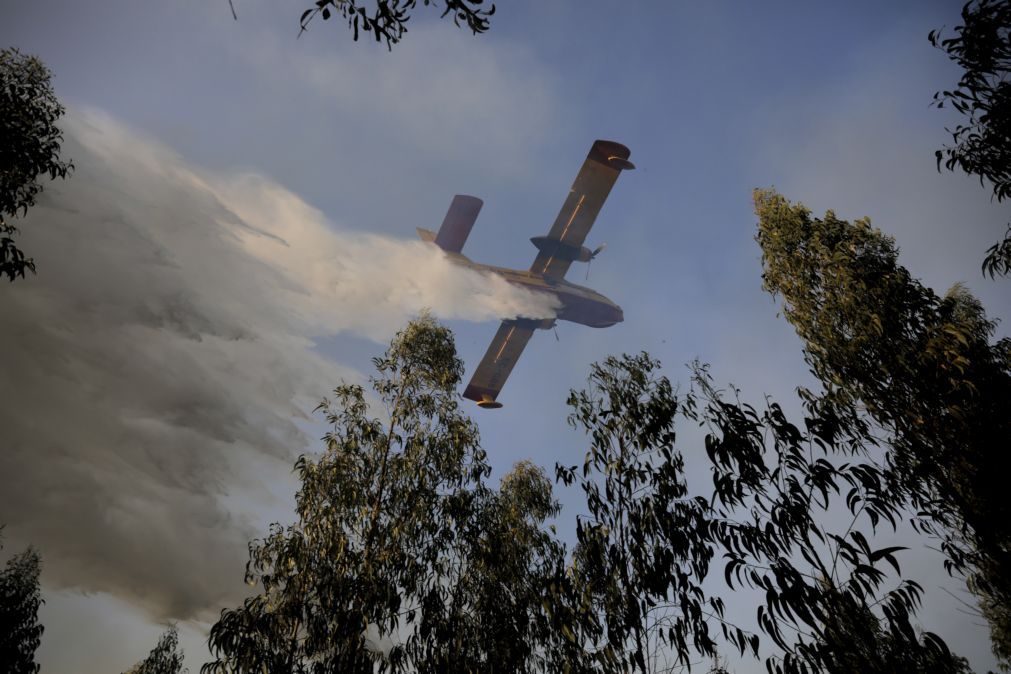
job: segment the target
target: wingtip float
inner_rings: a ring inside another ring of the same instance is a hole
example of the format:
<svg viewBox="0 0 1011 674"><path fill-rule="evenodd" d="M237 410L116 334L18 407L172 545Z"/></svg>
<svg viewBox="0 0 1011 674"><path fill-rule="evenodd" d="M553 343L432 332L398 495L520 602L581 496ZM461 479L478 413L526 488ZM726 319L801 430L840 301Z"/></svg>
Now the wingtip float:
<svg viewBox="0 0 1011 674"><path fill-rule="evenodd" d="M438 233L418 228L419 238L440 247L454 262L475 269L497 274L509 282L536 292L550 293L558 299L560 307L556 318L592 327L607 327L623 321L623 312L617 304L591 289L565 281L564 276L572 262L589 262L604 249L603 244L592 250L583 245L585 239L621 171L634 169L628 148L614 141L596 140L592 146L548 235L531 238L539 252L529 270L514 270L475 263L462 255L462 249L483 205L482 199L466 195L455 195ZM503 407L496 399L535 329L553 329L556 319L518 319L504 320L463 394L483 409L495 409Z"/></svg>

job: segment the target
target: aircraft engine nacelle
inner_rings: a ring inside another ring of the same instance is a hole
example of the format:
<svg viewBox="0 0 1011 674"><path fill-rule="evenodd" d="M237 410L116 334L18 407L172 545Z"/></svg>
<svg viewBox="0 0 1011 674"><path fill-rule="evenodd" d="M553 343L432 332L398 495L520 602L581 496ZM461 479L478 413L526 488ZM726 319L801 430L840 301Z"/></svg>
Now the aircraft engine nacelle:
<svg viewBox="0 0 1011 674"><path fill-rule="evenodd" d="M601 249L592 250L584 246L577 247L545 236L539 236L537 237L532 237L531 241L539 251L559 259L572 261L589 262L596 254Z"/></svg>

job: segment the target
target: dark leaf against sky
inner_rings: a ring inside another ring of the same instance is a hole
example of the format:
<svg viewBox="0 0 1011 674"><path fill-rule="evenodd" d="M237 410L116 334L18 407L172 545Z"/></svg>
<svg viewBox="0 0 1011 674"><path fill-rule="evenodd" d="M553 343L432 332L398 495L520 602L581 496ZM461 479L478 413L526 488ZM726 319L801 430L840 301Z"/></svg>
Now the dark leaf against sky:
<svg viewBox="0 0 1011 674"><path fill-rule="evenodd" d="M945 37L941 30L931 31L928 38L932 44L946 52L964 71L955 89L938 92L934 95L935 104L942 108L946 103L966 116L966 120L951 131L954 144L936 152L937 162L950 170L957 168L990 182L996 199L1002 200L1011 195L1011 82L1007 79L1011 68L1011 4L1001 0L972 0L964 5L961 15L963 24L955 27L953 36Z"/></svg>
<svg viewBox="0 0 1011 674"><path fill-rule="evenodd" d="M41 564L38 553L30 548L24 552L11 558L0 573L0 666L10 674L37 674L41 666L35 662L35 653L41 641L43 627L38 621L38 611L42 603L39 580Z"/></svg>
<svg viewBox="0 0 1011 674"><path fill-rule="evenodd" d="M0 48L0 156L0 275L6 275L10 281L25 275L25 269L35 272L35 263L15 245L14 236L19 231L10 219L25 214L43 188L40 178L64 178L73 167L71 163L58 159L63 135L55 124L65 111L54 95L51 83L51 74L38 58L20 53L16 48Z"/></svg>
<svg viewBox="0 0 1011 674"><path fill-rule="evenodd" d="M1003 0L971 0L964 5L961 13L962 25L956 26L953 35L946 37L941 30L930 31L930 43L942 50L964 70L955 89L936 92L933 100L938 107L949 105L964 115L964 119L951 132L953 144L935 152L938 169L943 165L948 170L959 169L990 184L995 198L1001 202L1011 195L1011 58L1011 4ZM992 277L996 274L1005 275L1011 272L1011 238L1007 237L989 249L983 263L983 271Z"/></svg>
<svg viewBox="0 0 1011 674"><path fill-rule="evenodd" d="M184 674L187 670L183 668L184 654L178 644L178 632L174 625L168 628L160 637L156 645L145 659L126 672L126 674Z"/></svg>
<svg viewBox="0 0 1011 674"><path fill-rule="evenodd" d="M1011 431L1011 344L1007 339L992 341L996 326L973 295L957 284L942 298L918 282L899 262L895 243L864 219L849 223L828 212L820 219L772 191L757 190L755 196L766 289L784 299L784 313L805 344L805 358L826 389L822 395L808 399L832 418L839 419L856 443L885 443L890 493L905 496L928 528L936 526L952 568L971 575L970 585L988 606L1011 606L1011 568L1007 552L1011 543L1011 511L1006 497L1005 454ZM1011 628L1006 612L990 613L994 647L1007 643ZM1007 660L1011 652L999 649L998 655Z"/></svg>
<svg viewBox="0 0 1011 674"><path fill-rule="evenodd" d="M316 0L313 7L305 10L300 17L300 33L307 29L309 22L318 15L325 21L337 16L346 21L355 41L359 38L360 32L371 33L377 42L385 42L389 48L398 43L408 30L407 24L418 4L417 0L375 0L371 13L367 8L368 0ZM490 4L487 10L483 8L483 0L445 0L441 17L451 16L457 27L467 26L475 35L489 29L489 18L495 13L495 4ZM434 0L421 0L424 6L439 6Z"/></svg>

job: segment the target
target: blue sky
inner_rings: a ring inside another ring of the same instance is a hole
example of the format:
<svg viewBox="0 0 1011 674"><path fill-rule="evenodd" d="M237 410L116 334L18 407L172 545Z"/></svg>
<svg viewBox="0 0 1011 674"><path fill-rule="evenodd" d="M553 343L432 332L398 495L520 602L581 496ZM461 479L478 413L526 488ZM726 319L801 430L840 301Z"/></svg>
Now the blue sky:
<svg viewBox="0 0 1011 674"><path fill-rule="evenodd" d="M982 252L1002 234L1008 213L970 178L935 172L933 159L952 117L928 106L933 92L954 83L958 71L925 40L928 30L956 23L961 2L809 3L502 2L486 35L472 36L423 9L393 52L320 20L296 40L299 6L235 0L238 22L221 2L2 3L0 42L40 56L53 71L56 92L69 107L67 152L79 162L74 178L52 187L25 225L25 246L39 263L39 275L0 294L0 311L19 310L22 331L9 331L2 348L25 354L17 374L33 382L33 396L10 414L26 437L47 428L47 443L17 446L0 474L19 476L0 499L7 522L5 553L33 541L44 554L47 597L42 671L120 671L147 654L166 618L180 619L191 672L205 659L199 621L239 594L246 539L291 511L290 455L318 447L315 429L297 416L341 377L361 378L395 328L422 303L449 321L469 369L477 364L496 328L488 301L525 301L503 292L477 302L474 284L419 253L414 227L437 228L454 193L474 194L486 203L463 252L479 262L526 269L536 253L528 238L547 232L593 139L613 139L628 145L638 170L622 174L586 243L608 243L586 282L624 307L626 322L602 331L569 324L535 336L500 397L503 410L474 413L498 476L518 459L533 457L544 466L582 456L585 442L565 424L567 391L584 383L589 363L614 353L648 350L663 361L671 378L686 381L683 364L697 357L712 364L716 381L736 383L754 401L766 392L783 399L808 380L796 337L762 289L750 190L770 186L814 209L870 219L898 240L904 265L939 292L963 281L997 318L1011 318L1006 285L979 276ZM921 621L981 669L992 666L985 635L938 586L950 587L936 558L899 560L929 587ZM585 270L575 265L568 278L583 284ZM763 671L759 663L741 663L736 671ZM402 286L407 270L425 283ZM290 242L283 250L270 243L270 235ZM354 266L374 256L373 270ZM172 337L188 330L203 340Z"/></svg>

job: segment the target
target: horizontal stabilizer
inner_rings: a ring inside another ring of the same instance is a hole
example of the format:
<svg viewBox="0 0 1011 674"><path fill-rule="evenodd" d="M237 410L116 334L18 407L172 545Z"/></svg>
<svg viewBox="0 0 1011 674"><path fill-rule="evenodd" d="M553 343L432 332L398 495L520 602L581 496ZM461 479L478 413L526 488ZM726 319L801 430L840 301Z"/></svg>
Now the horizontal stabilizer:
<svg viewBox="0 0 1011 674"><path fill-rule="evenodd" d="M445 251L455 253L460 253L475 222L483 204L482 200L472 196L462 195L455 195L434 242Z"/></svg>
<svg viewBox="0 0 1011 674"><path fill-rule="evenodd" d="M435 242L436 237L436 233L430 230L421 228L415 228L421 240L427 243L431 243Z"/></svg>

